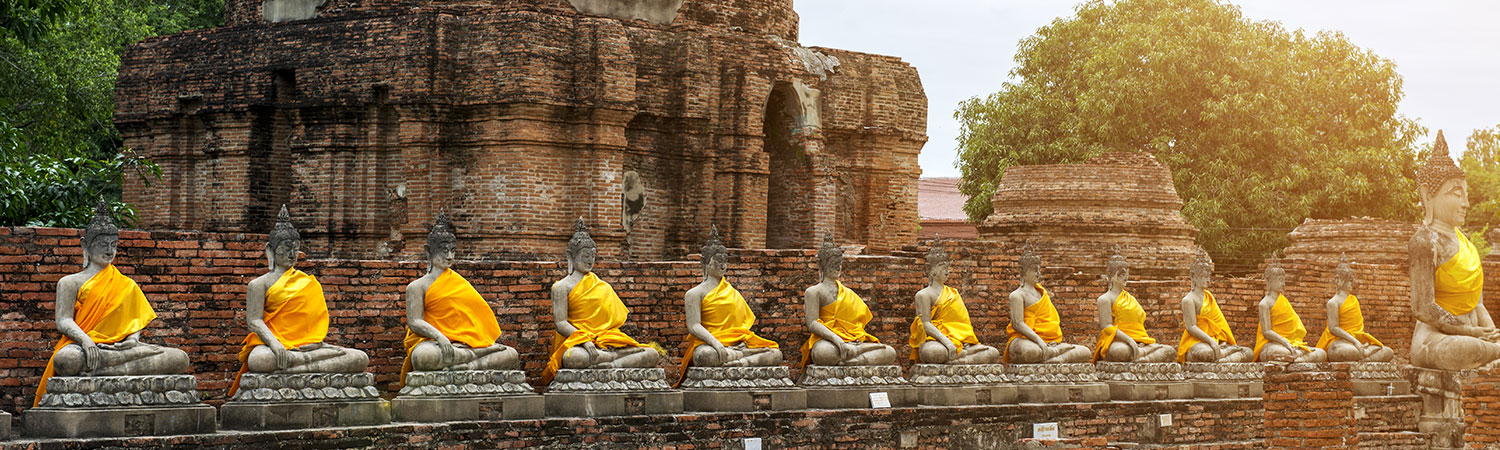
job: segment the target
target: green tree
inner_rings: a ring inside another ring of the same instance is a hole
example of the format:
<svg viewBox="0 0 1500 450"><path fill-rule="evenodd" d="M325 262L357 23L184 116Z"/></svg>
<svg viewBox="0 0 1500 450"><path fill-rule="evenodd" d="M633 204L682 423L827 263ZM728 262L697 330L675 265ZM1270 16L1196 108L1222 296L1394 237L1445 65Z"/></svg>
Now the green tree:
<svg viewBox="0 0 1500 450"><path fill-rule="evenodd" d="M1305 218L1382 217L1407 219L1416 216L1413 184L1415 139L1426 132L1414 121L1397 114L1402 82L1392 62L1354 45L1338 32L1287 31L1279 23L1248 20L1236 6L1212 0L1091 0L1077 7L1075 16L1057 19L1020 43L1012 78L995 94L962 102L954 115L961 123L959 146L960 190L970 197L965 209L971 220L981 220L992 212L989 200L1005 168L1014 165L1080 162L1106 151L1148 151L1173 171L1174 184L1185 201L1184 216L1201 231L1198 240L1222 266L1247 268L1286 243L1286 234Z"/></svg>
<svg viewBox="0 0 1500 450"><path fill-rule="evenodd" d="M1500 124L1493 128L1474 130L1467 140L1466 149L1459 161L1460 167L1465 171L1468 185L1470 206L1467 214L1465 227L1471 230L1470 235L1483 235L1500 223Z"/></svg>

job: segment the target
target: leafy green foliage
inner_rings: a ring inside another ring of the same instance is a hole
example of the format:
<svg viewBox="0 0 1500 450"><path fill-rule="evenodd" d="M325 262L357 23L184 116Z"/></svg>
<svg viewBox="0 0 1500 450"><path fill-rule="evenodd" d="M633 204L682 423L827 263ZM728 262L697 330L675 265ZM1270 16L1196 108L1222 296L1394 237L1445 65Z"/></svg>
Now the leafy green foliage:
<svg viewBox="0 0 1500 450"><path fill-rule="evenodd" d="M990 196L1007 166L1078 162L1107 151L1150 151L1173 172L1174 184L1185 202L1184 216L1201 231L1198 240L1224 268L1244 270L1286 244L1286 234L1304 219L1367 216L1408 219L1415 216L1413 145L1424 131L1416 122L1397 114L1402 82L1392 62L1351 44L1340 33L1288 31L1278 23L1249 21L1236 7L1213 0L1091 0L1079 6L1074 16L1056 20L1019 44L1013 78L995 94L962 102L954 115L962 124L959 140L960 190L971 197L964 208L972 221L991 214Z"/></svg>
<svg viewBox="0 0 1500 450"><path fill-rule="evenodd" d="M1467 140L1466 150L1459 161L1460 167L1465 171L1469 192L1469 207L1465 227L1479 231L1470 234L1483 235L1486 231L1500 225L1500 124L1493 128L1474 130ZM1475 246L1480 245L1480 241L1475 241Z"/></svg>
<svg viewBox="0 0 1500 450"><path fill-rule="evenodd" d="M91 211L99 196L106 196L123 220L133 217L132 208L119 202L121 181L127 176L146 176L160 173L154 164L128 154L113 124L113 91L124 46L148 37L222 24L224 0L12 0L0 2L0 172L0 225L84 226L92 215L78 213Z"/></svg>

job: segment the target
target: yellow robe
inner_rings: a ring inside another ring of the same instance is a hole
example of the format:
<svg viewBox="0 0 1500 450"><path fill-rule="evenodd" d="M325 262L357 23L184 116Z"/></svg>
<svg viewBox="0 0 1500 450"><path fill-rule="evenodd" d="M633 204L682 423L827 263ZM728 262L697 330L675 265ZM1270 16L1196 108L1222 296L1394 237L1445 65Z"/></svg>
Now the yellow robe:
<svg viewBox="0 0 1500 450"><path fill-rule="evenodd" d="M877 338L865 331L864 326L873 318L873 314L863 300L856 293L844 286L841 282L837 282L838 292L835 302L820 307L818 321L846 342L880 342ZM801 364L805 367L808 363L813 345L822 338L812 333L801 349Z"/></svg>
<svg viewBox="0 0 1500 450"><path fill-rule="evenodd" d="M1349 295L1339 308L1339 327L1357 339L1361 343L1370 345L1383 346L1381 342L1371 335L1365 332L1361 308L1357 298L1353 295ZM1338 338L1326 327L1316 346L1327 350L1332 343Z"/></svg>
<svg viewBox="0 0 1500 450"><path fill-rule="evenodd" d="M1205 290L1203 303L1196 320L1196 326L1211 338L1217 340L1219 344L1237 345L1229 325L1211 292ZM1178 349L1177 361L1181 363L1185 362L1186 354L1195 344L1203 342L1184 330Z"/></svg>
<svg viewBox="0 0 1500 450"><path fill-rule="evenodd" d="M1110 346L1115 339L1118 331L1122 331L1128 336L1139 344L1144 345L1153 344L1157 341L1149 336L1144 326L1145 312L1133 295L1123 289L1111 307L1113 323L1102 330L1099 336L1094 353L1093 361L1096 362L1104 358Z"/></svg>
<svg viewBox="0 0 1500 450"><path fill-rule="evenodd" d="M543 383L549 383L561 367L563 353L573 347L590 341L600 348L616 348L630 346L642 346L637 341L620 331L619 327L625 323L629 311L609 284L601 280L591 272L581 279L570 291L568 301L568 320L577 330L567 337L554 332L553 343L549 360L542 376Z"/></svg>
<svg viewBox="0 0 1500 450"><path fill-rule="evenodd" d="M958 290L945 285L937 300L931 305L930 318L932 324L953 343L960 354L965 344L980 344L974 332L969 314ZM919 316L914 319L910 329L909 345L912 349L910 358L914 361L919 361L918 350L923 343L936 339L928 334Z"/></svg>
<svg viewBox="0 0 1500 450"><path fill-rule="evenodd" d="M1436 303L1451 314L1458 316L1466 314L1475 309L1481 299L1484 280L1479 256L1475 247L1465 236L1462 231L1455 228L1455 233L1461 244L1460 248L1454 256L1437 268L1434 278Z"/></svg>
<svg viewBox="0 0 1500 450"><path fill-rule="evenodd" d="M113 344L145 328L147 324L157 317L138 285L111 264L85 282L78 290L74 307L74 321L97 344ZM47 382L56 372L50 357L34 397L33 407L37 406L45 393ZM57 350L75 342L64 335L55 345L53 358Z"/></svg>
<svg viewBox="0 0 1500 450"><path fill-rule="evenodd" d="M451 269L447 269L434 280L425 292L423 303L423 319L452 342L460 342L471 348L481 348L493 346L501 333L496 316L488 304L467 280ZM419 344L430 339L415 333L408 327L404 341L406 356L401 371L401 378L403 383L407 373L412 371L411 352Z"/></svg>
<svg viewBox="0 0 1500 450"><path fill-rule="evenodd" d="M755 322L756 318L745 299L725 278L721 278L721 282L700 301L700 324L708 331L723 345L732 346L743 342L749 348L779 348L778 343L763 338L753 333L750 328ZM685 377L697 347L706 343L690 333L687 340L688 346L682 358L681 375ZM681 377L676 384L683 382Z"/></svg>
<svg viewBox="0 0 1500 450"><path fill-rule="evenodd" d="M1288 300L1284 295L1279 295L1269 313L1272 323L1270 329L1288 341L1293 347L1305 350L1310 350L1304 339L1307 332L1299 317ZM1261 331L1265 326L1264 322L1258 326L1256 335L1257 339L1254 349L1256 360L1260 361L1260 351L1269 341Z"/></svg>
<svg viewBox="0 0 1500 450"><path fill-rule="evenodd" d="M1039 284L1034 286L1043 295L1037 302L1025 308L1024 313L1024 323L1040 338L1045 342L1050 343L1063 342L1060 317L1050 298L1049 292ZM1010 344L1017 339L1026 339L1026 337L1015 330L1012 323L1006 329L1008 339L1004 356L1005 362L1009 362L1009 352Z"/></svg>
<svg viewBox="0 0 1500 450"><path fill-rule="evenodd" d="M266 291L262 320L284 349L292 350L304 345L323 342L328 332L329 315L322 288L314 276L291 267ZM266 344L257 334L251 332L244 339L244 344L238 358L242 365L228 393L231 398L238 390L240 376L248 371L248 358L254 347Z"/></svg>

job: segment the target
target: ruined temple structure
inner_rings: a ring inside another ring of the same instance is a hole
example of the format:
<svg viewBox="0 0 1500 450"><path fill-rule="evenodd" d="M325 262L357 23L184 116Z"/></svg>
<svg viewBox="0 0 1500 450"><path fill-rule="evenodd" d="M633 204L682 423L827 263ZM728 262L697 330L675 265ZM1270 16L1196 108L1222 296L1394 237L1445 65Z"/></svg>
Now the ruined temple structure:
<svg viewBox="0 0 1500 450"><path fill-rule="evenodd" d="M126 200L138 206L142 227L266 233L281 203L296 212L312 257L416 258L429 220L444 208L455 224L467 258L558 256L579 216L593 224L604 256L647 260L685 256L716 223L731 248L812 248L825 230L878 253L914 242L917 226L917 155L925 142L926 100L916 70L897 58L800 45L792 0L511 0L496 2L429 0L228 0L225 27L149 39L126 49L117 86L115 119L127 145L162 165L163 177L148 186L133 182L126 186ZM632 189L629 202L621 201L628 181L637 179L644 189Z"/></svg>
<svg viewBox="0 0 1500 450"><path fill-rule="evenodd" d="M1115 246L1131 261L1132 274L1153 279L1183 278L1196 250L1194 242L1198 231L1180 215L1183 204L1174 187L1170 171L1147 152L1118 152L1100 155L1080 164L1016 166L1007 168L997 186L992 202L994 212L978 228L980 239L1016 243L1031 242L1047 266L1071 267L1100 275Z"/></svg>

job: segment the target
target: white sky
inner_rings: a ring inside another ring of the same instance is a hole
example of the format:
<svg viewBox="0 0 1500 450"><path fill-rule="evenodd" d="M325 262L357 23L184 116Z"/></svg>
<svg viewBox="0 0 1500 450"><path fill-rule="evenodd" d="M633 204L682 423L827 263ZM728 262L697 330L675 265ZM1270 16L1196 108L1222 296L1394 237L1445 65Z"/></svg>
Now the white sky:
<svg viewBox="0 0 1500 450"><path fill-rule="evenodd" d="M901 57L919 70L929 103L928 141L919 158L924 177L956 176L956 139L959 127L952 115L959 101L996 92L1008 76L1018 42L1059 17L1071 16L1077 2L1060 0L796 0L795 8L801 18L800 41L803 45L829 47ZM1401 113L1417 120L1430 131L1428 142L1439 128L1444 130L1454 154L1462 153L1463 142L1474 129L1500 125L1500 9L1500 2L1444 0L1243 0L1235 2L1250 19L1280 21L1287 29L1340 30L1354 43L1393 61L1404 80Z"/></svg>

